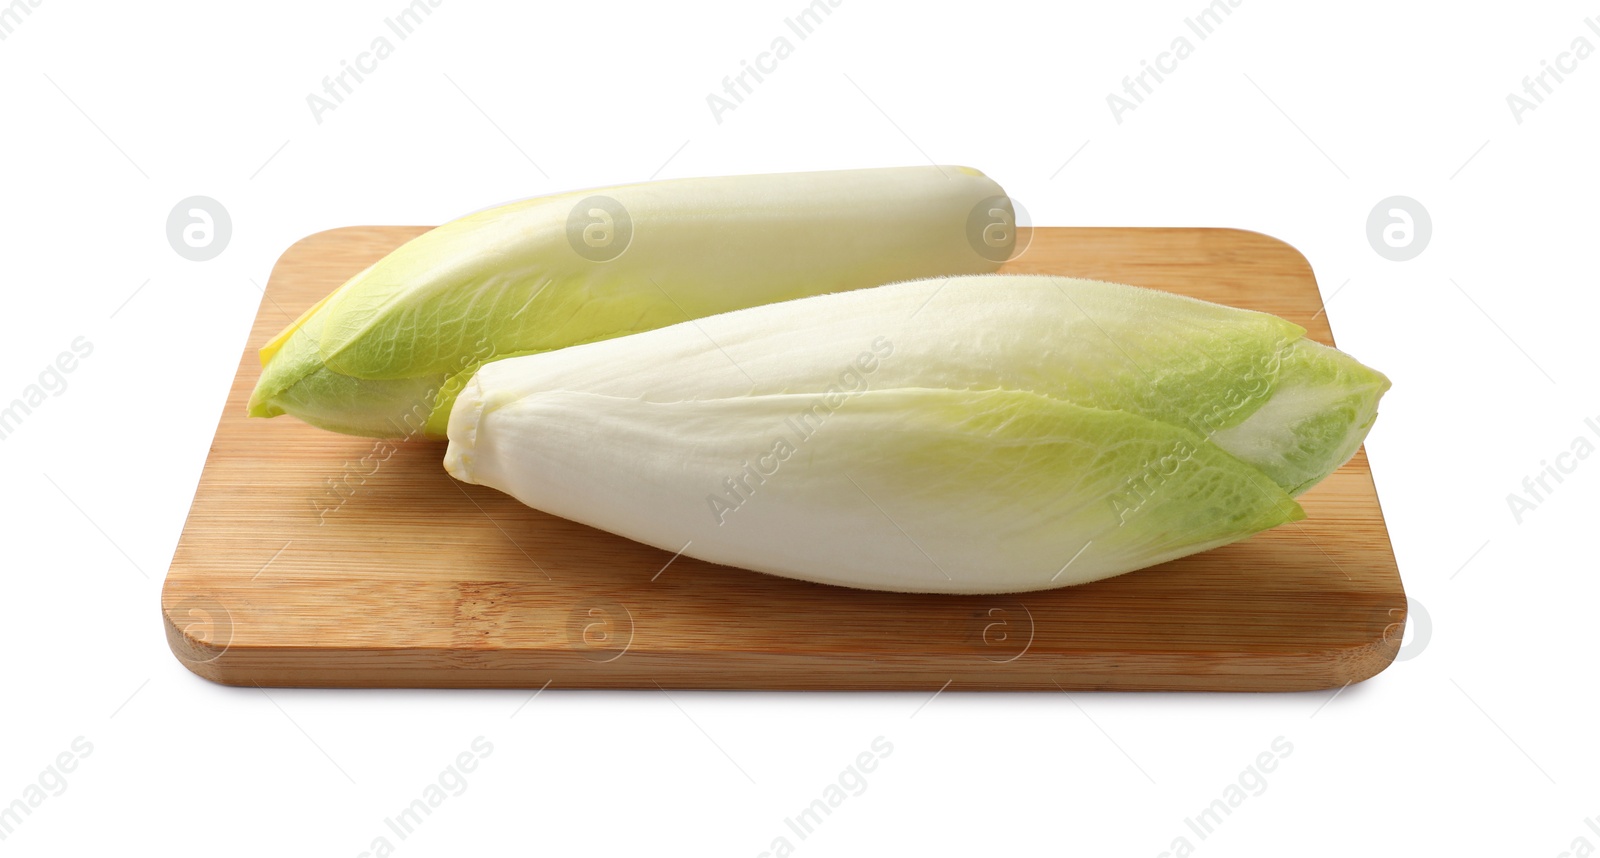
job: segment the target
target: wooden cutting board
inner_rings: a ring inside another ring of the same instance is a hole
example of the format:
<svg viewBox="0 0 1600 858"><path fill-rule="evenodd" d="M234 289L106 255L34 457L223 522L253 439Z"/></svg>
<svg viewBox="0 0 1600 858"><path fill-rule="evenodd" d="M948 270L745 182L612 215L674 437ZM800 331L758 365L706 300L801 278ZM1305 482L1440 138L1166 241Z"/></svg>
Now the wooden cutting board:
<svg viewBox="0 0 1600 858"><path fill-rule="evenodd" d="M440 466L445 442L384 442L323 432L291 418L246 419L246 402L260 371L257 350L304 309L425 227L351 227L314 234L291 247L274 267L164 586L161 609L172 650L192 672L221 683L272 686L595 687L798 689L1066 689L1298 690L1337 687L1373 676L1389 664L1399 648L1407 605L1364 451L1300 499L1309 517L1219 549L1094 583L1006 597L888 594L799 582L679 557L531 509L492 489L457 483ZM1276 314L1306 327L1312 339L1333 343L1309 264L1293 247L1257 233L1219 229L1041 229L1009 271L1058 273L1142 285Z"/></svg>

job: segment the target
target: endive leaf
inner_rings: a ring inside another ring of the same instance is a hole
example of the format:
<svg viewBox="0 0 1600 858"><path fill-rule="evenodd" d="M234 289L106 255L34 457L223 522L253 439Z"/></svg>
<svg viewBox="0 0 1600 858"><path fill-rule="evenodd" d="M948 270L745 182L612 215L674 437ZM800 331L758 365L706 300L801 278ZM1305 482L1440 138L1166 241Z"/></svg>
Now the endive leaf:
<svg viewBox="0 0 1600 858"><path fill-rule="evenodd" d="M824 405L819 394L786 394L661 403L560 390L487 406L476 424L476 449L456 466L540 509L673 552L758 571L832 584L923 592L1002 592L1072 584L1124 572L1223 543L1304 516L1300 506L1266 476L1183 429L1122 412L1091 409L1025 391L908 388L858 393L808 437L800 430L801 416Z"/></svg>

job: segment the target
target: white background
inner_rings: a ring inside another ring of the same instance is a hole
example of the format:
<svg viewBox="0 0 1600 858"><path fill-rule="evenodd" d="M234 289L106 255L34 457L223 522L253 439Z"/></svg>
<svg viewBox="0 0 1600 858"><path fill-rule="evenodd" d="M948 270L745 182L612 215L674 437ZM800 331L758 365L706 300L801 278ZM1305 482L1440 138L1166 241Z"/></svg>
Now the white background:
<svg viewBox="0 0 1600 858"><path fill-rule="evenodd" d="M1600 455L1582 461L1520 518L1507 505L1512 495L1600 422L1595 370L1598 55L1586 59L1518 122L1506 98L1581 37L1600 49L1600 6L1568 1L1482 12L1448 4L1242 4L1204 41L1183 25L1204 3L973 5L845 1L735 110L715 120L706 97L772 43L803 2L443 4L335 110L315 120L305 98L368 46L404 3L122 4L31 0L0 41L0 319L0 403L19 395L78 336L94 345L68 382L0 443L6 581L0 604L0 806L22 796L80 735L93 749L0 846L8 854L96 854L151 843L172 854L359 854L386 833L399 854L759 854L787 834L798 854L1019 853L1157 855L1185 835L1198 855L1448 852L1554 855L1600 836L1593 712ZM1333 694L832 694L548 691L527 704L528 692L332 691L219 687L191 675L167 650L157 599L269 267L300 236L348 224L432 224L511 198L650 178L924 163L930 159L984 169L1046 225L1204 225L1254 229L1288 240L1312 260L1340 346L1394 379L1368 449L1415 621L1400 661L1374 679ZM169 209L195 193L221 200L234 220L230 246L209 263L180 259L164 236ZM1364 224L1376 201L1402 193L1431 212L1433 239L1416 260L1392 263L1369 246ZM880 735L894 746L867 783L803 842L784 826ZM383 825L481 735L493 750L408 840ZM1280 735L1294 750L1213 834L1202 841L1183 822L1212 802ZM1182 34L1195 51L1119 124L1105 99Z"/></svg>

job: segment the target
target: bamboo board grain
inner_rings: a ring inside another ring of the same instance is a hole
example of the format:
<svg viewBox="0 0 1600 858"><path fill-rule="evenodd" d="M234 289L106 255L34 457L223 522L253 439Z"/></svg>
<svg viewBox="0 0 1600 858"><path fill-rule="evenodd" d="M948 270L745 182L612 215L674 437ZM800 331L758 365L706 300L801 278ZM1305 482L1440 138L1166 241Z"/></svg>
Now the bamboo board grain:
<svg viewBox="0 0 1600 858"><path fill-rule="evenodd" d="M246 419L245 404L260 371L256 350L315 300L426 227L351 227L314 234L288 248L271 275L163 590L162 610L171 649L194 673L221 683L271 686L759 688L764 689L1089 689L1302 690L1341 686L1379 673L1397 653L1407 605L1364 451L1301 499L1309 517L1230 546L1091 584L1006 597L874 593L789 580L682 558L533 510L491 489L456 482L441 469L444 442L383 442L323 432L290 418ZM1218 229L1040 228L1028 250L1006 271L1059 273L1144 285L1276 314L1302 325L1318 342L1333 343L1309 264L1293 247L1257 233Z"/></svg>

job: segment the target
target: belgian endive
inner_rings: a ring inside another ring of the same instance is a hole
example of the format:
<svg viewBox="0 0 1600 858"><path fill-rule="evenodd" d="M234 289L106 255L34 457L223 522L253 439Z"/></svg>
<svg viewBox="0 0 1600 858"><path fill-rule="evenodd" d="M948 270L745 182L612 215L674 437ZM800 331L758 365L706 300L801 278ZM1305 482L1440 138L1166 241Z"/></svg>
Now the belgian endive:
<svg viewBox="0 0 1600 858"><path fill-rule="evenodd" d="M921 277L995 271L1015 246L1013 207L998 184L974 168L924 166L665 180L554 195L504 205L455 220L416 237L354 276L299 318L261 350L263 372L248 405L250 416L291 415L325 429L356 435L443 437L453 397L478 366L490 360L597 341L745 307Z"/></svg>
<svg viewBox="0 0 1600 858"><path fill-rule="evenodd" d="M919 280L744 309L641 334L486 364L469 381L450 414L445 466L456 478L497 488L533 507L683 555L797 579L893 591L984 593L1028 591L1096 580L1222 545L1305 516L1295 498L1352 457L1371 426L1389 380L1340 351L1303 338L1304 329L1278 317L1131 286L1050 276L990 275Z"/></svg>

